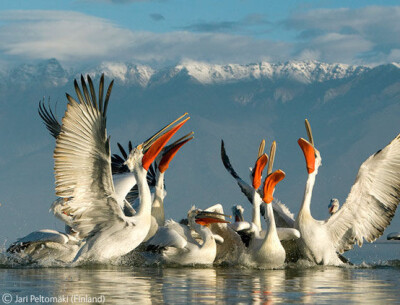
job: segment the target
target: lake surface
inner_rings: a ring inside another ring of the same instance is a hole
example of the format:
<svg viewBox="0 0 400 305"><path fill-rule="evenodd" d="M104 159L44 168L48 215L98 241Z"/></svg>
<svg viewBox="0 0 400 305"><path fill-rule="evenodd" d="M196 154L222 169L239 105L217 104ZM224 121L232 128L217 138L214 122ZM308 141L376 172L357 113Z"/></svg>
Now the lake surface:
<svg viewBox="0 0 400 305"><path fill-rule="evenodd" d="M0 270L0 303L21 304L84 304L93 303L118 304L245 304L294 304L298 303L309 304L391 304L400 303L400 249L400 242L365 244L363 248L351 251L346 255L357 265L349 267L335 267L313 266L298 264L289 265L280 270L260 270L237 266L217 266L204 268L196 267L177 268L161 266L148 267L124 265L116 266L88 266L76 268L66 267L62 268L20 267L3 264Z"/></svg>

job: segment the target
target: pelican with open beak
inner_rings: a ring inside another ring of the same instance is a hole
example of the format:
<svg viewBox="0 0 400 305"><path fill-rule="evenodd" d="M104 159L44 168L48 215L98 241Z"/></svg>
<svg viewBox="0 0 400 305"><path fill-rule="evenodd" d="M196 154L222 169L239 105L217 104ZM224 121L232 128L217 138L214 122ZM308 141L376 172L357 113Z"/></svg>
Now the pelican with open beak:
<svg viewBox="0 0 400 305"><path fill-rule="evenodd" d="M345 251L352 249L356 242L361 247L364 240L372 242L383 234L384 230L389 224L399 203L400 193L400 134L385 147L369 157L360 167L354 184L345 202L339 210L324 221L314 219L311 214L310 206L313 188L321 161L320 153L315 147L308 121L306 119L306 126L309 137L309 141L302 138L297 141L302 150L306 161L306 167L308 175L302 204L294 225L300 231L301 236L297 241L301 257L317 264L330 265L340 265L349 261L339 255Z"/></svg>
<svg viewBox="0 0 400 305"><path fill-rule="evenodd" d="M219 223L230 223L223 218L229 216L221 213L205 211L192 207L188 213L188 227L183 226L171 220L167 221L165 226L159 229L156 234L147 243L148 249L160 251L162 259L168 263L172 263L182 265L207 264L212 264L215 259L217 251L215 238L208 226ZM191 230L195 231L200 237L200 241L192 236Z"/></svg>

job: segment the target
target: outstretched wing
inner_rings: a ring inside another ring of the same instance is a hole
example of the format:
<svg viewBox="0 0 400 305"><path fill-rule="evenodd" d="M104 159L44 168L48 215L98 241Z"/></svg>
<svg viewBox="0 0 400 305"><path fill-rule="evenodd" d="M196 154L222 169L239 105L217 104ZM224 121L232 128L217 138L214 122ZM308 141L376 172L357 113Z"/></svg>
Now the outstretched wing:
<svg viewBox="0 0 400 305"><path fill-rule="evenodd" d="M110 85L104 103L103 98L104 76L101 77L99 91L99 102L97 102L92 82L88 75L88 81L90 89L90 95L83 77L81 79L83 95L76 81L74 83L79 102L67 94L69 102L62 123L61 131L56 141L56 147L54 153L55 165L56 195L65 198L72 198L68 203L64 211L68 214L73 216L73 228L79 232L82 238L92 235L103 227L118 222L124 222L124 215L116 201L112 179L109 140L106 133L106 110L113 82Z"/></svg>
<svg viewBox="0 0 400 305"><path fill-rule="evenodd" d="M400 135L398 135L390 144L370 157L361 165L355 182L346 200L341 209L327 220L326 225L331 235L332 241L335 245L337 251L341 253L352 248L355 242L361 247L364 239L368 242L372 242L382 235L385 229L390 223L400 200Z"/></svg>
<svg viewBox="0 0 400 305"><path fill-rule="evenodd" d="M56 117L50 106L50 99L48 102L48 109L45 105L45 104L44 100L43 100L39 102L39 106L38 111L39 115L42 119L51 135L56 139L61 131L61 125L57 118Z"/></svg>

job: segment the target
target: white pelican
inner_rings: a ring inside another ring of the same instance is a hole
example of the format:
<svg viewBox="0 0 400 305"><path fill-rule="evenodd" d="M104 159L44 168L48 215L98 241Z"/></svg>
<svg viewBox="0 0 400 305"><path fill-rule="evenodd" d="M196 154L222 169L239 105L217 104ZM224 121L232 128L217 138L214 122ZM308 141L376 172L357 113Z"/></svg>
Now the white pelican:
<svg viewBox="0 0 400 305"><path fill-rule="evenodd" d="M245 250L245 246L242 241L240 234L240 232L236 232L230 225L229 223L223 222L217 222L215 223L211 223L209 227L215 238L220 237L217 241L217 254L215 260L216 263L230 263L228 264L238 263L241 257L241 255ZM221 204L216 204L204 210L204 211L215 212L220 215L224 215L224 211ZM222 216L216 216L219 217L222 219Z"/></svg>
<svg viewBox="0 0 400 305"><path fill-rule="evenodd" d="M368 242L372 242L382 235L384 230L389 224L399 203L400 193L400 134L387 146L371 156L361 165L354 184L345 202L340 210L324 221L315 220L311 215L310 206L313 189L318 168L321 164L321 158L318 151L314 146L311 139L311 143L301 138L298 142L305 156L308 174L303 201L300 211L296 219L295 226L301 233L301 237L297 241L302 257L318 264L331 265L339 265L343 263L338 254L353 248L356 242L361 247L364 239Z"/></svg>
<svg viewBox="0 0 400 305"><path fill-rule="evenodd" d="M266 214L267 230L264 238L254 237L250 242L248 252L251 257L252 263L255 263L258 267L265 268L275 268L280 267L285 263L286 253L281 243L277 233L273 210L271 204L276 184L285 177L285 173L281 170L277 170L266 177L264 184L264 188L263 201L266 205Z"/></svg>
<svg viewBox="0 0 400 305"><path fill-rule="evenodd" d="M167 194L165 188L164 179L165 173L168 168L170 163L180 149L188 142L193 139L193 132L191 132L167 146L163 148L151 166L147 176L149 186L152 191L153 200L152 207L152 215L155 219L159 227L160 226L164 226L165 222L164 201ZM125 160L120 156L115 153L112 157L112 165L115 170L121 172L129 170L123 167ZM137 185L135 185L126 196L126 200L132 205L137 205L138 193ZM127 154L124 148L118 143L122 155L126 160ZM131 143L129 143L129 152L132 148Z"/></svg>
<svg viewBox="0 0 400 305"><path fill-rule="evenodd" d="M338 199L334 198L332 198L328 206L328 210L331 216L332 215L334 214L339 210L340 206Z"/></svg>
<svg viewBox="0 0 400 305"><path fill-rule="evenodd" d="M164 200L167 194L164 185L164 178L165 172L168 168L171 161L179 150L181 148L188 142L193 139L193 132L191 132L173 143L163 148L153 163L150 167L147 175L147 179L152 195L152 205L151 214L152 216L151 227L144 241L144 242L148 241L157 232L158 228L165 225ZM119 148L123 157L123 158L115 153L112 157L112 164L113 172L124 174L128 169L125 165L124 157L126 159L128 155L123 147L118 143ZM137 207L140 203L138 196L138 188L136 184L126 196L126 201L131 206ZM129 153L132 149L131 141L129 142ZM115 177L117 173L112 176Z"/></svg>
<svg viewBox="0 0 400 305"><path fill-rule="evenodd" d="M265 162L265 157L262 157L261 148L259 150L259 155L256 164L254 170L251 170L251 175L252 185L250 185L240 178L231 164L225 149L224 141L221 139L221 158L224 166L227 170L237 182L242 192L253 206L252 213L252 222L259 228L261 228L260 213L254 205L254 201L261 211L261 215L265 215L265 208L262 202L262 191L257 189L261 184L261 165L266 166L261 162ZM294 216L285 205L278 200L274 199L272 203L277 227L294 228ZM250 229L251 224L249 226Z"/></svg>
<svg viewBox="0 0 400 305"><path fill-rule="evenodd" d="M193 139L193 131L173 143L163 148L155 160L155 166L150 165L147 177L148 183L152 192L152 216L154 217L151 228L145 241L155 234L159 226L165 225L165 216L163 203L166 193L164 186L164 173L168 168L171 161L181 147L189 141ZM111 160L114 188L117 195L118 201L123 208L126 216L133 216L136 212L132 207L135 203L136 207L140 202L135 202L138 198L138 189L134 175L130 171L125 162L128 156L124 148L118 143L117 143L121 153L122 157L117 154L112 155ZM50 133L56 139L61 131L61 125L50 106L47 108L44 104L44 102L40 102L38 112ZM51 209L55 216L66 223L66 230L68 233L71 229L70 224L71 220L69 216L60 212L64 206L68 204L68 201L64 199L58 199L52 204ZM133 150L132 142L129 141L128 149L129 154ZM130 189L133 184L134 186Z"/></svg>
<svg viewBox="0 0 400 305"><path fill-rule="evenodd" d="M75 257L82 244L82 241L75 232L71 234L59 232L54 230L46 229L33 232L11 244L7 250L7 252L13 254L14 258L18 258L22 262L26 263L35 262L71 262Z"/></svg>
<svg viewBox="0 0 400 305"><path fill-rule="evenodd" d="M188 213L188 227L179 224L171 220L166 222L165 226L160 228L154 236L147 242L148 248L154 251L160 250L162 254L162 259L168 263L173 263L181 265L210 264L214 262L217 252L215 236L207 226L212 223L219 223L228 222L219 217L224 215L216 212L204 211L192 207ZM195 231L200 237L201 241L196 240L191 234L191 229Z"/></svg>
<svg viewBox="0 0 400 305"><path fill-rule="evenodd" d="M94 88L90 77L88 77L90 93L82 76L83 95L75 81L75 87L79 102L67 94L69 101L65 115L62 121L61 131L56 140L56 147L54 152L56 187L56 195L63 198L67 198L68 202L61 211L72 217L72 228L78 232L83 244L76 255L74 261L90 260L102 262L123 255L137 247L145 237L150 227L151 213L151 199L150 192L146 179L147 170L158 154L172 136L190 118L187 118L173 128L170 127L183 117L166 126L149 139L132 150L126 162L138 185L141 204L135 216L129 216L125 215L114 189L111 170L111 158L109 144L109 139L106 132L106 114L111 88L109 87L103 104L103 76L101 79L99 89L99 101L97 101Z"/></svg>

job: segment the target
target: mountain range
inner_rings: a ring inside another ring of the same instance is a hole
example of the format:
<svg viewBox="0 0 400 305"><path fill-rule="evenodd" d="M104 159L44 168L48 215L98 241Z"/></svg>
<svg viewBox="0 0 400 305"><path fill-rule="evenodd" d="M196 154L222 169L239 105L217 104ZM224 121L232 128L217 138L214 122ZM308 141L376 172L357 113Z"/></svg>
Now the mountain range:
<svg viewBox="0 0 400 305"><path fill-rule="evenodd" d="M65 91L75 96L72 80L89 73L97 85L100 73L105 73L107 82L115 79L108 112L108 133L111 137L112 151L116 153L116 142L126 145L129 139L138 144L162 126L185 112L189 112L191 118L180 134L194 130L195 138L180 151L166 173L167 196L165 201L167 217L182 218L193 204L202 208L221 202L229 214L232 204L243 204L249 216L250 205L240 191L234 180L225 170L220 159L220 143L223 138L227 152L235 169L243 179L248 179L249 167L253 166L261 139L265 138L268 143L277 140L277 154L274 168L286 171L286 178L277 187L275 196L285 203L296 214L302 199L306 176L304 157L296 142L299 137L306 137L303 119L308 118L312 127L316 146L321 153L322 160L313 195L312 211L316 218L323 219L328 216L327 207L331 198L335 197L344 202L361 164L366 158L389 143L400 131L400 65L395 63L373 67L322 63L313 61L303 62L237 64L221 65L187 61L172 67L157 68L131 63L108 62L81 68L65 68L55 58L34 64L25 64L10 68L0 68L0 157L0 240L6 244L34 230L44 228L63 229L62 225L47 211L54 197L53 154L54 143L37 114L38 101L50 98L52 105L57 104L57 114L61 119L66 105ZM400 217L396 215L389 231L400 231ZM360 202L360 209L365 208Z"/></svg>

